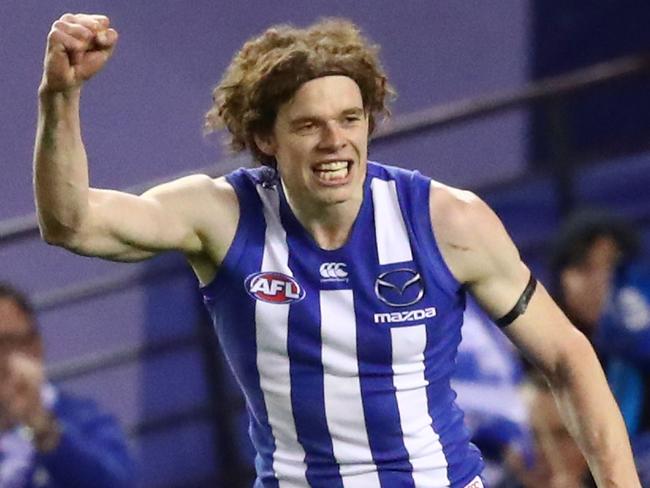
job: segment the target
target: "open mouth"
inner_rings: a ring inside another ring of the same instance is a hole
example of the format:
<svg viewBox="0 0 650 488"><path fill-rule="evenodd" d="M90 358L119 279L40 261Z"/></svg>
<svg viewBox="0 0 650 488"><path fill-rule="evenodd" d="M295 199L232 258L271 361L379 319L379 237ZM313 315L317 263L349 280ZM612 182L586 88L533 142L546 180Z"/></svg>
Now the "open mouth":
<svg viewBox="0 0 650 488"><path fill-rule="evenodd" d="M319 180L325 183L330 184L343 183L347 178L350 171L351 161L347 160L339 160L335 161L330 161L317 164L313 169Z"/></svg>

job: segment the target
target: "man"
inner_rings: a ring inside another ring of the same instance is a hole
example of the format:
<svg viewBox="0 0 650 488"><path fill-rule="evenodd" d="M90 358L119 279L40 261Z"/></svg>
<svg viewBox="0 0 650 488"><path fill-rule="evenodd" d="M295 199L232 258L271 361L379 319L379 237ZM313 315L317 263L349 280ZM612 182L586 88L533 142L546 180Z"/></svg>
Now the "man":
<svg viewBox="0 0 650 488"><path fill-rule="evenodd" d="M7 488L40 487L44 488L101 487L112 488L133 486L134 480L133 462L129 454L124 437L115 419L99 411L94 403L71 395L47 382L43 374L43 348L31 306L24 296L8 285L0 283L0 486Z"/></svg>
<svg viewBox="0 0 650 488"><path fill-rule="evenodd" d="M650 405L648 401L650 397L650 267L640 252L640 238L634 226L622 218L604 211L590 209L575 212L566 220L556 236L551 258L551 266L559 301L568 315L593 343L605 370L609 382L623 416L629 435L632 440L638 469L647 484L650 480Z"/></svg>
<svg viewBox="0 0 650 488"><path fill-rule="evenodd" d="M448 382L460 333L465 287L491 316L500 320L510 338L545 372L601 486L639 487L624 427L589 342L574 329L529 272L496 216L476 197L413 173L367 162L368 139L390 89L375 51L351 23L327 20L304 30L278 26L247 42L235 57L214 94L215 104L207 118L209 127L226 126L233 136L232 148L250 150L264 168L237 171L221 179L193 175L155 188L139 196L88 188L87 162L80 134L79 103L81 86L107 62L118 38L105 16L65 15L52 25L46 53L35 154L35 191L43 238L80 254L135 261L169 249L184 252L203 286L205 300L229 362L246 396L251 422L250 435L257 451L257 486L434 487L480 487L481 458L470 442Z"/></svg>

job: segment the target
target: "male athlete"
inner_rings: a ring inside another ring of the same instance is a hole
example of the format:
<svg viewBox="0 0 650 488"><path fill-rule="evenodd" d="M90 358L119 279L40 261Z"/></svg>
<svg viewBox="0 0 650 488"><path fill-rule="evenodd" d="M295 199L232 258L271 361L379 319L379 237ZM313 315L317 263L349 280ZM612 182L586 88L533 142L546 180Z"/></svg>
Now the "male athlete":
<svg viewBox="0 0 650 488"><path fill-rule="evenodd" d="M81 254L117 260L140 260L169 249L184 252L196 274L226 355L245 394L257 459L257 487L481 487L482 458L469 441L449 383L460 334L465 289L470 291L486 311L501 324L512 341L546 374L569 427L581 447L600 487L639 487L625 429L593 350L531 276L497 217L474 195L447 187L415 173L367 162L368 138L391 90L372 47L349 22L325 21L302 30L278 26L247 42L236 55L214 94L214 105L207 117L208 126L228 128L234 149L249 149L263 167L239 170L215 181L206 176L191 176L164 184L138 196L88 187L87 161L80 133L79 106L81 86L108 61L118 37L105 16L66 14L54 23L48 39L35 150L35 192L43 239Z"/></svg>

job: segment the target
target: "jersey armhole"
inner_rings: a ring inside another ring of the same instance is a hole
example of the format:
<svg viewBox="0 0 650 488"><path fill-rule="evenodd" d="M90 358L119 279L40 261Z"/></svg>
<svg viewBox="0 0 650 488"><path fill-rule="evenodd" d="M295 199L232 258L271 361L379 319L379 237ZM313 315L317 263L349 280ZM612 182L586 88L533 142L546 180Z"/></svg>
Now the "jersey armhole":
<svg viewBox="0 0 650 488"><path fill-rule="evenodd" d="M454 276L443 257L437 242L432 225L430 213L430 202L431 180L415 170L411 177L411 181L413 197L412 208L412 214L414 218L415 233L420 245L424 247L423 252L433 265L433 272L439 280L444 289L454 296L465 288Z"/></svg>
<svg viewBox="0 0 650 488"><path fill-rule="evenodd" d="M247 220L247 212L254 207L254 202L251 201L251 192L245 187L252 184L250 180L246 177L244 170L239 170L225 176L226 180L233 188L238 199L239 211L239 217L234 238L221 264L218 268L212 280L208 283L198 288L207 302L214 301L219 294L223 292L223 288L220 285L226 269L232 269L236 267L242 256L249 237L249 228L246 224Z"/></svg>

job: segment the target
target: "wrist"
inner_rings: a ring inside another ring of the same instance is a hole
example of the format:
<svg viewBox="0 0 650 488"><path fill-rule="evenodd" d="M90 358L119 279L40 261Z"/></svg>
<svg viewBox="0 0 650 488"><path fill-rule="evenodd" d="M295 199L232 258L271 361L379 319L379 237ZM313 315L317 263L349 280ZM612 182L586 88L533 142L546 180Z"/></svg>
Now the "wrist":
<svg viewBox="0 0 650 488"><path fill-rule="evenodd" d="M41 103L46 103L59 100L65 102L77 101L80 97L81 91L81 85L71 87L63 90L52 88L44 79L39 86L38 91L38 96Z"/></svg>

